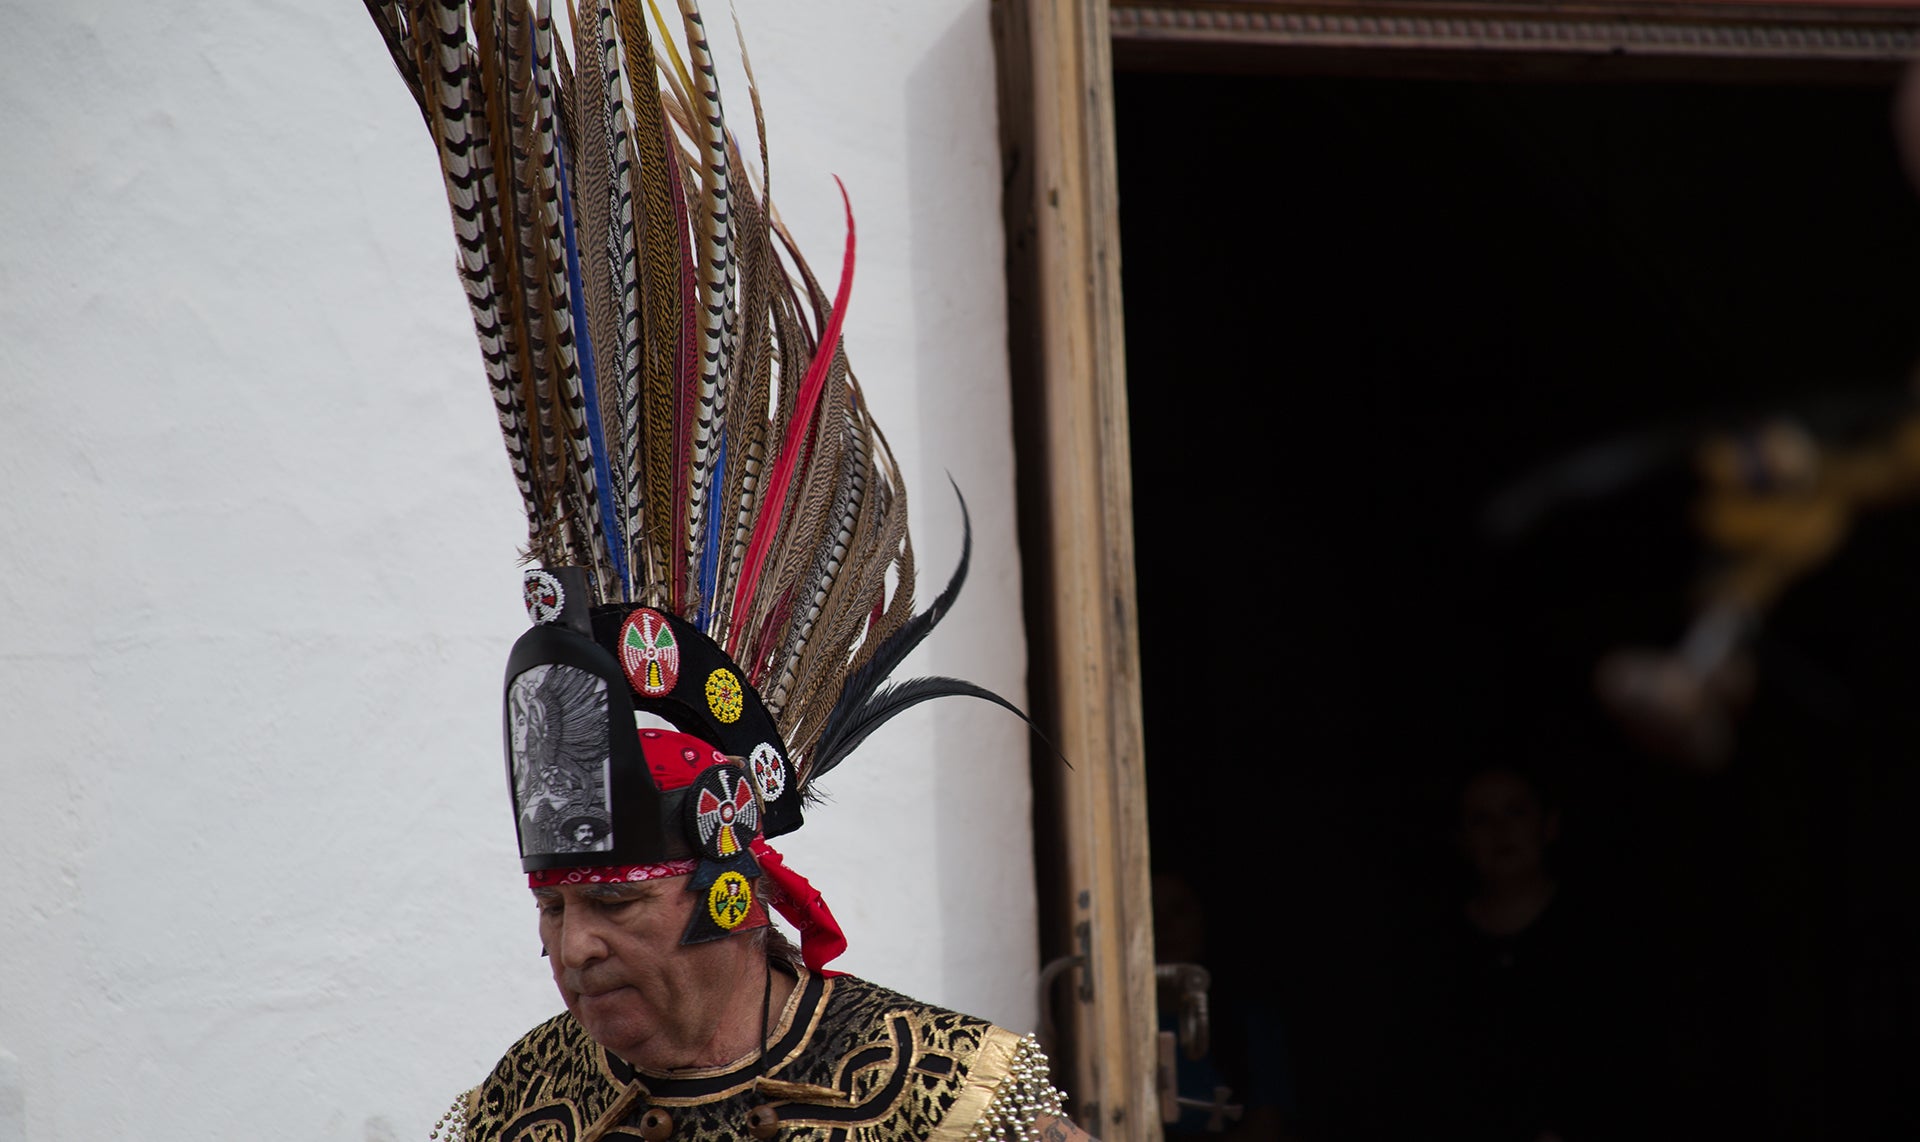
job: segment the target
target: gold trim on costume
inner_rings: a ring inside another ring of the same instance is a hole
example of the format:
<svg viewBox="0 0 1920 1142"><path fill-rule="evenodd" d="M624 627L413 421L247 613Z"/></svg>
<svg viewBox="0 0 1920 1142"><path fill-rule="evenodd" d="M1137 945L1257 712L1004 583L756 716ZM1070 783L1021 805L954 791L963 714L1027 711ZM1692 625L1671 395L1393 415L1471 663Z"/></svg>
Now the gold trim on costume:
<svg viewBox="0 0 1920 1142"><path fill-rule="evenodd" d="M609 1057L571 1016L559 1016L536 1027L509 1051L472 1101L461 1100L471 1117L465 1137L486 1142L554 1142L604 1131L607 1137L629 1137L641 1112L672 1114L674 1142L735 1142L772 1113L784 1142L1035 1142L1039 1124L1062 1112L1037 1043L974 1018L925 1005L852 977L829 979L804 974L782 1007L778 1034L793 1044L763 1075L751 1057L729 1067L660 1075L637 1072L613 1059L627 1083L607 1072Z"/></svg>
<svg viewBox="0 0 1920 1142"><path fill-rule="evenodd" d="M929 1136L928 1142L964 1142L981 1119L1010 1071L1017 1049L1022 1041L1020 1036L995 1026L990 1031L972 1060L970 1071L971 1081L961 1091L947 1114Z"/></svg>
<svg viewBox="0 0 1920 1142"><path fill-rule="evenodd" d="M762 1078L755 1081L756 1092L770 1098L810 1104L846 1104L852 1100L848 1093L832 1087L812 1084L789 1082L767 1078Z"/></svg>

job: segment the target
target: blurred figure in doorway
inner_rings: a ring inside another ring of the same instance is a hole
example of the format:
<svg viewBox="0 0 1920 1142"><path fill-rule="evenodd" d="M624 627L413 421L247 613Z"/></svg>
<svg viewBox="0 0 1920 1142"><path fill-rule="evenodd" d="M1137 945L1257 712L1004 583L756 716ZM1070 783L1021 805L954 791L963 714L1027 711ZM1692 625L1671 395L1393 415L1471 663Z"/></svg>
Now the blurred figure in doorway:
<svg viewBox="0 0 1920 1142"><path fill-rule="evenodd" d="M1403 1136L1471 1142L1585 1142L1622 1137L1632 1124L1631 1107L1645 1103L1642 1057L1654 1044L1632 1038L1637 989L1620 941L1583 897L1563 886L1549 858L1563 828L1560 807L1541 779L1504 765L1476 770L1458 787L1453 834L1469 875L1466 896L1411 946L1400 1013L1406 1024L1396 1039Z"/></svg>

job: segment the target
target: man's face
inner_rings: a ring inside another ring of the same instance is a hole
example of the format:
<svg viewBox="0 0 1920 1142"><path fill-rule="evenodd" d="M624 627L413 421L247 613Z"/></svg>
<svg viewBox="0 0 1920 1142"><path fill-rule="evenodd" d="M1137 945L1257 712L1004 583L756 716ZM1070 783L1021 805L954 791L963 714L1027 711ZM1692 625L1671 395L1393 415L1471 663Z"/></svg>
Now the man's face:
<svg viewBox="0 0 1920 1142"><path fill-rule="evenodd" d="M569 1010L597 1042L631 1063L643 1057L647 1040L682 1014L677 1007L705 993L699 985L716 977L734 951L731 939L686 946L679 943L698 900L683 876L633 883L564 886L533 890L540 914L540 933L556 983Z"/></svg>
<svg viewBox="0 0 1920 1142"><path fill-rule="evenodd" d="M1532 785L1520 775L1503 771L1490 771L1477 775L1464 790L1461 803L1461 833L1466 855L1484 882L1506 882L1542 871L1547 847L1558 837L1558 815L1545 807Z"/></svg>

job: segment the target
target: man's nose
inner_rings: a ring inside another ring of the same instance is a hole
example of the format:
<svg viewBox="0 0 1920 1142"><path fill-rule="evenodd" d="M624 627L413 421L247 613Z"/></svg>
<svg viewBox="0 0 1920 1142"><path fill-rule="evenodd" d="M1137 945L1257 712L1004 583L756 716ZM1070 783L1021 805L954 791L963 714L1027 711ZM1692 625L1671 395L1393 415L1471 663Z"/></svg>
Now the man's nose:
<svg viewBox="0 0 1920 1142"><path fill-rule="evenodd" d="M580 969L606 956L606 946L604 938L604 921L590 909L568 909L561 919L557 952L564 967Z"/></svg>

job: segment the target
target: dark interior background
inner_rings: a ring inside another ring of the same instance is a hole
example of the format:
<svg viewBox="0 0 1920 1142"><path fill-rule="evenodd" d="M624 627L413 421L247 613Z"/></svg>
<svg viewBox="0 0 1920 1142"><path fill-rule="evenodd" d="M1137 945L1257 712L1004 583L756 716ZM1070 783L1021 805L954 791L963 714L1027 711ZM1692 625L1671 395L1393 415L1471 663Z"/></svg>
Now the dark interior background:
<svg viewBox="0 0 1920 1142"><path fill-rule="evenodd" d="M1468 766L1506 759L1550 772L1564 802L1559 879L1615 937L1586 980L1622 1015L1594 1056L1623 1137L1773 1139L1920 1137L1912 1080L1920 1061L1920 851L1911 823L1920 795L1920 510L1900 507L1864 517L1840 555L1790 591L1758 648L1759 686L1730 765L1702 774L1634 750L1590 697L1593 662L1610 647L1677 640L1702 552L1687 513L1696 486L1684 444L1702 429L1790 411L1824 434L1870 432L1900 410L1920 344L1920 203L1897 168L1886 87L1545 83L1121 74L1117 111L1135 518L1154 866L1193 884L1204 903L1217 1015L1251 1004L1276 1013L1285 1033L1293 1135L1327 1140L1413 1137L1402 994L1425 927L1458 908L1466 885L1449 836L1454 785ZM1492 542L1480 519L1491 497L1529 472L1590 444L1638 435L1655 442L1645 472L1605 498L1563 504L1513 542Z"/></svg>

